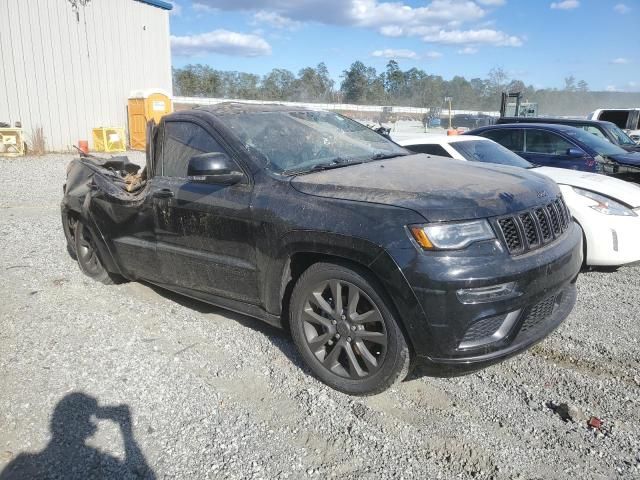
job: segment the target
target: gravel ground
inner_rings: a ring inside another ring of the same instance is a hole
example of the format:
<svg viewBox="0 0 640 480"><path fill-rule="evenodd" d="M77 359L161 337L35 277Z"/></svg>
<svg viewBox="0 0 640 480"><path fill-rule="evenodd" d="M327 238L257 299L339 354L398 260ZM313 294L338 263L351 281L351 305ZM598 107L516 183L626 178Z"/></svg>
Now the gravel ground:
<svg viewBox="0 0 640 480"><path fill-rule="evenodd" d="M150 478L369 478L640 478L640 267L631 267L612 272L587 272L580 276L578 305L566 322L549 338L526 354L469 376L443 380L417 376L378 396L355 399L327 388L308 374L289 336L260 322L138 283L104 287L83 276L67 254L59 219L59 200L69 155L51 155L41 158L2 159L0 183L0 302L0 470L7 474L7 464L41 465L65 478L101 478L96 465L106 469L112 478L143 476ZM596 416L604 422L601 430L589 429L586 418ZM560 417L565 402L574 421Z"/></svg>

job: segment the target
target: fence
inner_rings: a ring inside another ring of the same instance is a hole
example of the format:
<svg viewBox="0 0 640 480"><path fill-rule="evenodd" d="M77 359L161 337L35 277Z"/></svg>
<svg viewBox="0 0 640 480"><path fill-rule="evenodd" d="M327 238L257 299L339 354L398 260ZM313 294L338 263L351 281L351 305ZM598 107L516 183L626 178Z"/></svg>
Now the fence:
<svg viewBox="0 0 640 480"><path fill-rule="evenodd" d="M386 107L380 106L348 104L320 103L312 103L292 102L233 99L194 97L174 97L173 100L174 105L213 105L225 102L236 102L252 104L276 104L297 107L316 109L343 111L370 112L383 112L383 109L391 109L391 112L396 113L423 114L431 112L429 108L425 108L401 106L390 106ZM452 110L452 115L464 114L469 115L476 115L480 113L494 117L498 117L500 112L485 112L469 110ZM448 110L442 109L442 116L448 115Z"/></svg>

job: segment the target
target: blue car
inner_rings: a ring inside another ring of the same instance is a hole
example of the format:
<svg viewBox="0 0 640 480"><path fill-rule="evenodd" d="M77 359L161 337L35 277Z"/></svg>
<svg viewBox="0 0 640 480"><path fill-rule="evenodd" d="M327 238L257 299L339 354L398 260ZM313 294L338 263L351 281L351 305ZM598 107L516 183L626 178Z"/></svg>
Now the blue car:
<svg viewBox="0 0 640 480"><path fill-rule="evenodd" d="M620 147L581 129L564 125L536 123L516 123L482 127L471 131L466 134L486 137L500 144L536 165L587 171L607 174L636 182L640 182L640 153L630 153Z"/></svg>

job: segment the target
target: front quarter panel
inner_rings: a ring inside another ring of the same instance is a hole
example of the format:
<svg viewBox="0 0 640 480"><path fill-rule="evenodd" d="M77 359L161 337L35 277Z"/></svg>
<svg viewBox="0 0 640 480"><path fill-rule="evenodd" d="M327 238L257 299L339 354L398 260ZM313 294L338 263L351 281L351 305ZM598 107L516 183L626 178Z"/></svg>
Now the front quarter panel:
<svg viewBox="0 0 640 480"><path fill-rule="evenodd" d="M586 264L592 266L617 266L640 261L640 249L637 242L640 237L640 216L628 216L606 215L595 210L588 206L579 194L575 192L571 186L561 185L560 187L568 207L572 215L581 228L584 236L586 255Z"/></svg>
<svg viewBox="0 0 640 480"><path fill-rule="evenodd" d="M406 225L426 222L422 216L411 210L385 205L312 196L299 192L290 186L287 179L275 179L264 172L256 182L251 208L257 223L256 228L257 233L256 242L259 284L264 305L268 313L281 314L282 284L290 258L297 253L312 253L340 258L360 264L372 270L379 265L380 258L385 256L385 249L415 249L405 229ZM375 274L383 284L389 276L388 270L400 271L393 261L387 261Z"/></svg>

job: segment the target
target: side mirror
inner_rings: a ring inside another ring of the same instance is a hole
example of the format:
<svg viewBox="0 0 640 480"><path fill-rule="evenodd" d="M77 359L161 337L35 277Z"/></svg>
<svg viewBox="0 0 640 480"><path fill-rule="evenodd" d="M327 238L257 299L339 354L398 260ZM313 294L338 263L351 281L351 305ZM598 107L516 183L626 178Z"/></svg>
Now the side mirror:
<svg viewBox="0 0 640 480"><path fill-rule="evenodd" d="M568 148L566 152L567 156L574 158L580 158L585 156L585 152L579 148L571 147L572 148Z"/></svg>
<svg viewBox="0 0 640 480"><path fill-rule="evenodd" d="M226 154L219 152L214 153L206 153L193 156L189 161L187 174L190 182L197 183L229 185L238 183L244 178L244 174L240 170L234 161L232 161Z"/></svg>

